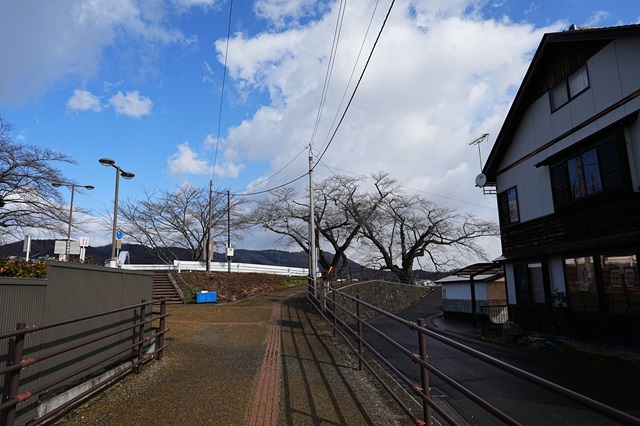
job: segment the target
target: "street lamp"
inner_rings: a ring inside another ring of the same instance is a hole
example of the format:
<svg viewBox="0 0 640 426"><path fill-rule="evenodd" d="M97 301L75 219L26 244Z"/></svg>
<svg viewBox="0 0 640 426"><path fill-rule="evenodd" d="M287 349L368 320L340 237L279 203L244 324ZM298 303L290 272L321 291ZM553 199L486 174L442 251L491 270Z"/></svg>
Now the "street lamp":
<svg viewBox="0 0 640 426"><path fill-rule="evenodd" d="M110 166L115 168L116 170L115 195L114 202L113 229L112 230L112 250L111 257L110 266L113 267L117 266L116 249L116 233L117 225L118 203L119 181L119 177L121 176L126 179L132 179L135 175L132 173L124 171L120 167L115 164L115 161L109 158L99 158L99 163L106 167Z"/></svg>
<svg viewBox="0 0 640 426"><path fill-rule="evenodd" d="M65 250L65 260L69 261L70 255L70 243L72 224L72 219L75 187L84 188L88 190L93 190L95 186L89 185L79 185L74 183L62 182L53 182L52 185L57 188L63 186L70 188L71 192L70 207L69 213L68 228L66 245Z"/></svg>

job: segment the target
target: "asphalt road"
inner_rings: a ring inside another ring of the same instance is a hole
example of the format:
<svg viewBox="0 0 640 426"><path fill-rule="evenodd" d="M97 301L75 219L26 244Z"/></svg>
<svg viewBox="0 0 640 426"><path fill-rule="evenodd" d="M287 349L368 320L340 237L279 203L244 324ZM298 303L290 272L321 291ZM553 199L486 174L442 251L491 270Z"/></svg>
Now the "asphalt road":
<svg viewBox="0 0 640 426"><path fill-rule="evenodd" d="M427 349L430 363L455 380L482 397L520 423L526 425L598 425L619 424L564 398L502 371L433 339L427 338ZM572 367L477 339L456 335L447 335L453 339L493 357L610 406L638 417L640 416L640 384L629 381L624 381L586 370ZM456 413L470 425L493 425L502 423L431 373L430 384L432 395L445 400ZM392 360L402 373L416 382L420 383L420 371L415 364L374 333L368 332L364 336L377 350ZM418 349L417 334L387 318L378 318L370 322L402 345L417 353ZM415 321L419 318L431 318L441 312L441 297L438 291L425 298L420 303L396 314L406 320Z"/></svg>

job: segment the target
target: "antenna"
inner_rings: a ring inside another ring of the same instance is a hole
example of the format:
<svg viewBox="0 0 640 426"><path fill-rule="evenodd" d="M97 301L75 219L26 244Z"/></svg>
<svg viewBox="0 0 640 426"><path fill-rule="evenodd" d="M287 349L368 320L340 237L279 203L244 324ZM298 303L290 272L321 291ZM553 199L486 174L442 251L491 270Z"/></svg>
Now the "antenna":
<svg viewBox="0 0 640 426"><path fill-rule="evenodd" d="M480 171L482 171L482 160L481 156L480 143L484 141L488 138L489 134L485 133L481 135L481 136L474 140L469 143L469 145L477 145L478 147L479 158L480 164Z"/></svg>
<svg viewBox="0 0 640 426"><path fill-rule="evenodd" d="M485 189L485 185L487 184L487 180L486 176L482 172L482 159L480 147L480 143L481 143L487 139L489 135L488 133L484 133L479 137L469 143L469 145L476 145L478 148L479 159L480 165L480 174L476 175L475 183L476 187L483 188L483 193L489 193Z"/></svg>

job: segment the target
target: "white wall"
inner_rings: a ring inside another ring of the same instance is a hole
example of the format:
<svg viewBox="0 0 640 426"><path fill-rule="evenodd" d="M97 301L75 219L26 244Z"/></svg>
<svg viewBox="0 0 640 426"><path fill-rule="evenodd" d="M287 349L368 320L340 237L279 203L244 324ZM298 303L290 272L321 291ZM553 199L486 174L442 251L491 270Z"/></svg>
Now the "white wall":
<svg viewBox="0 0 640 426"><path fill-rule="evenodd" d="M443 299L454 300L471 300L471 295L470 284L468 283L458 283L442 284L443 294ZM476 282L475 285L476 301L488 301L486 284Z"/></svg>
<svg viewBox="0 0 640 426"><path fill-rule="evenodd" d="M548 93L542 96L527 109L499 168L503 168L519 160L528 154L583 122L628 95L640 89L640 38L617 40L609 44L587 62L590 81L590 88L553 113L551 111ZM577 131L540 153L496 177L498 192L517 186L520 220L524 222L554 213L548 165L536 168L535 164L583 139L629 114L640 109L640 98L636 98L627 104L620 107L605 116ZM629 131L631 154L630 164L640 167L640 123L636 122ZM637 180L640 185L640 172L637 172Z"/></svg>
<svg viewBox="0 0 640 426"><path fill-rule="evenodd" d="M556 291L566 292L566 286L564 274L564 262L562 256L556 256L548 258L548 264L550 277L551 287L551 292L553 293Z"/></svg>

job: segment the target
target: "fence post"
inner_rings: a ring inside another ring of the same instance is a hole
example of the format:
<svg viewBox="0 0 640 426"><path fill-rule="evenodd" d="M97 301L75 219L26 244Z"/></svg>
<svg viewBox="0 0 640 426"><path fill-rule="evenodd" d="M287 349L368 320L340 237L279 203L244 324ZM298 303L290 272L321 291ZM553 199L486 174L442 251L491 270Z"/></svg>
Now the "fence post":
<svg viewBox="0 0 640 426"><path fill-rule="evenodd" d="M336 318L336 305L335 301L336 299L336 295L335 288L333 288L332 291L332 306L333 326L333 338L337 337L336 336L337 319Z"/></svg>
<svg viewBox="0 0 640 426"><path fill-rule="evenodd" d="M9 386L7 400L11 400L18 396L20 381L21 368L11 371L9 378ZM13 354L12 359L12 365L21 363L23 355L25 334L20 334L15 337ZM17 403L9 408L5 413L5 420L4 424L7 426L13 426L15 423L17 408ZM22 322L17 324L16 329L18 330L22 330L26 328L26 323Z"/></svg>
<svg viewBox="0 0 640 426"><path fill-rule="evenodd" d="M358 369L362 371L362 357L364 356L363 343L363 335L362 326L361 311L360 296L356 294L356 308L357 324L358 346L359 358L358 356L359 364Z"/></svg>
<svg viewBox="0 0 640 426"><path fill-rule="evenodd" d="M165 335L164 331L165 329L166 299L162 299L161 302L160 313L161 319L160 317L159 328L160 334L158 342L159 349L156 356L156 360L161 360L163 356L163 349L165 341Z"/></svg>
<svg viewBox="0 0 640 426"><path fill-rule="evenodd" d="M420 358L424 363L428 362L426 342L426 337L424 333L418 330ZM427 368L421 365L421 384L423 391L428 400L430 396L428 371ZM423 399L423 413L425 425L432 425L431 408L427 403L427 401ZM417 322L419 327L424 328L425 326L425 320L421 318Z"/></svg>
<svg viewBox="0 0 640 426"><path fill-rule="evenodd" d="M146 315L146 304L147 302L144 298L141 302L140 313L139 320L140 324L138 328L138 350L137 363L135 371L139 375L142 371L143 349L145 336L144 323Z"/></svg>

